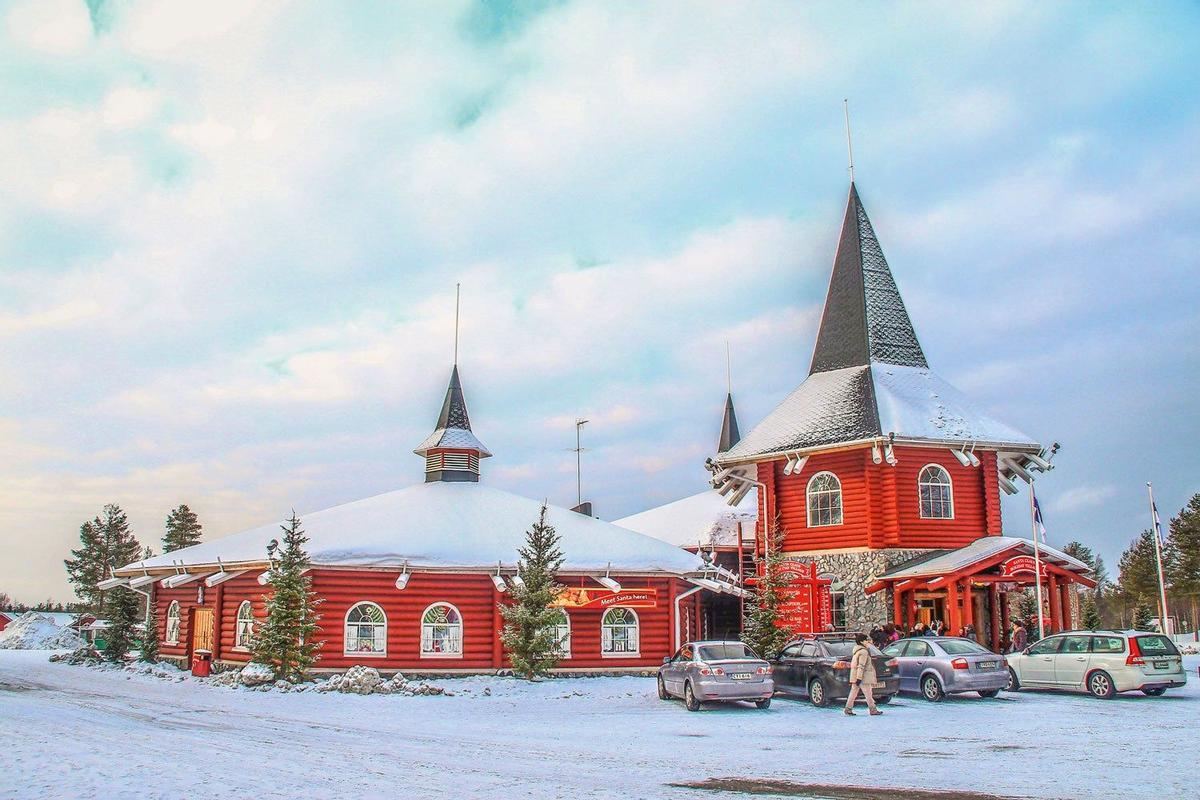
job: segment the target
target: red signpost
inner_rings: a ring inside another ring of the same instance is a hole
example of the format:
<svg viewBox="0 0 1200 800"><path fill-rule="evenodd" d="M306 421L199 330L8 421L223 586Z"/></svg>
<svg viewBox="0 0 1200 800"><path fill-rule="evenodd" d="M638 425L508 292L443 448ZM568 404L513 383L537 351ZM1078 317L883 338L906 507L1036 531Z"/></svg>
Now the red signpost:
<svg viewBox="0 0 1200 800"><path fill-rule="evenodd" d="M789 560L778 567L781 574L789 579L788 597L781 607L783 624L798 634L827 632L832 625L832 606L830 594L830 580L819 578L816 564Z"/></svg>

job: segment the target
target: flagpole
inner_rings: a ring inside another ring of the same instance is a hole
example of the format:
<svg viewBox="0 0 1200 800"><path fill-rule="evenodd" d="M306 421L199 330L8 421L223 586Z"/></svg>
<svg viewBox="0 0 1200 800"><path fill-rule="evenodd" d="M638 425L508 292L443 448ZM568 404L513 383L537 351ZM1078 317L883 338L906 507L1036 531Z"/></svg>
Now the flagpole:
<svg viewBox="0 0 1200 800"><path fill-rule="evenodd" d="M1156 562L1160 592L1160 626L1161 632L1169 636L1168 623L1168 610L1161 550L1161 524L1154 501L1152 484L1147 482L1148 491L1152 517L1152 531L1155 548Z"/></svg>
<svg viewBox="0 0 1200 800"><path fill-rule="evenodd" d="M1039 633L1039 640L1045 638L1044 613L1043 615L1040 552L1038 527L1033 484L1031 480L1029 484L1030 492L1030 502L1031 524L1034 548L1035 568L1035 579L1037 602L1037 617Z"/></svg>

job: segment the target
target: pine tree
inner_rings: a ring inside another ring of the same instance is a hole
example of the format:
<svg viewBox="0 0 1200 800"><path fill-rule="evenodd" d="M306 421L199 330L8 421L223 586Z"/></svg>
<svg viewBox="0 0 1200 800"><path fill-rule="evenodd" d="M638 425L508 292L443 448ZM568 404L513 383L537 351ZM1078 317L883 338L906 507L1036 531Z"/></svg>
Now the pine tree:
<svg viewBox="0 0 1200 800"><path fill-rule="evenodd" d="M519 549L518 574L520 581L515 581L509 590L511 603L499 603L499 609L504 621L501 640L509 656L515 672L529 680L546 674L558 664L559 656L555 628L561 618L562 611L551 605L563 587L556 582L556 575L565 558L558 547L559 538L554 528L546 522L547 507L543 504L537 521L528 532L525 546Z"/></svg>
<svg viewBox="0 0 1200 800"><path fill-rule="evenodd" d="M1179 598L1189 598L1193 631L1200 619L1200 493L1191 497L1187 504L1171 522L1167 550L1167 561L1168 577L1173 595Z"/></svg>
<svg viewBox="0 0 1200 800"><path fill-rule="evenodd" d="M1147 598L1159 598L1159 583L1154 538L1154 534L1146 529L1133 541L1120 557L1118 587L1125 607L1134 606L1136 614L1136 606Z"/></svg>
<svg viewBox="0 0 1200 800"><path fill-rule="evenodd" d="M742 637L742 641L749 646L762 658L773 658L792 637L792 631L784 625L782 607L790 598L789 580L779 569L785 560L782 554L784 532L778 516L769 534L771 545L763 561L763 573L757 577L751 598L747 601Z"/></svg>
<svg viewBox="0 0 1200 800"><path fill-rule="evenodd" d="M136 593L124 586L112 589L108 602L108 620L109 626L106 636L107 645L104 654L106 659L116 662L122 662L134 646L139 622L139 605Z"/></svg>
<svg viewBox="0 0 1200 800"><path fill-rule="evenodd" d="M286 525L281 526L284 535L282 548L275 539L267 546L270 565L267 575L271 593L264 596L266 617L251 643L253 660L271 666L277 678L298 682L303 680L306 670L316 662L321 643L315 639L318 629L316 607L321 602L311 590L311 579L303 574L310 564L304 545L308 540L301 527L301 522L294 512Z"/></svg>
<svg viewBox="0 0 1200 800"><path fill-rule="evenodd" d="M1080 599L1080 616L1082 628L1089 630L1095 630L1101 628L1102 624L1102 618L1097 604L1097 600L1093 593L1089 592L1082 592Z"/></svg>
<svg viewBox="0 0 1200 800"><path fill-rule="evenodd" d="M163 552L168 553L198 544L202 534L202 526L199 522L196 514L184 503L177 508L171 511L167 517L165 534L162 540Z"/></svg>
<svg viewBox="0 0 1200 800"><path fill-rule="evenodd" d="M157 663L159 656L159 640L157 622L157 602L152 589L147 602L147 611L144 617L144 629L142 635L142 643L140 660L149 663Z"/></svg>
<svg viewBox="0 0 1200 800"><path fill-rule="evenodd" d="M1143 596L1138 598L1134 610L1134 615L1133 626L1135 630L1144 631L1148 631L1152 629L1152 620L1154 616L1151 603Z"/></svg>
<svg viewBox="0 0 1200 800"><path fill-rule="evenodd" d="M113 570L138 560L141 548L129 527L127 517L117 504L107 504L103 510L103 514L84 524L80 529L81 549L71 551L73 558L64 561L70 581L75 585L75 591L98 617L106 615L104 592L98 588L98 584L112 575Z"/></svg>

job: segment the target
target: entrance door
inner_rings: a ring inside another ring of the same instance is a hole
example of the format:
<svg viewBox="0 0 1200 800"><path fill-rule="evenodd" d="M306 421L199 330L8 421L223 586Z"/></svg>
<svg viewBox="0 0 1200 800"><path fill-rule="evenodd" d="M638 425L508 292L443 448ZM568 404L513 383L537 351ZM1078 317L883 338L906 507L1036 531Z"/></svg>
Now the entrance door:
<svg viewBox="0 0 1200 800"><path fill-rule="evenodd" d="M193 608L193 629L192 648L193 652L200 650L212 652L214 644L214 616L212 608Z"/></svg>

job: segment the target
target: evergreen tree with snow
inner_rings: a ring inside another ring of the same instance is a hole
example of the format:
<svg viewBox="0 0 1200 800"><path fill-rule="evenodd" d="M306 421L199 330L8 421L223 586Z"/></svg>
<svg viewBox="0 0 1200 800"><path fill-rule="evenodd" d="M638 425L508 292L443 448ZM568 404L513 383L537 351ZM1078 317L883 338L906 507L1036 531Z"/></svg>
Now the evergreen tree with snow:
<svg viewBox="0 0 1200 800"><path fill-rule="evenodd" d="M135 593L127 587L121 586L111 590L107 605L109 627L106 633L106 647L103 655L109 661L122 662L136 643L140 620L138 599Z"/></svg>
<svg viewBox="0 0 1200 800"><path fill-rule="evenodd" d="M1139 631L1147 631L1152 630L1153 626L1152 621L1154 617L1153 607L1146 597L1142 596L1137 599L1134 609L1133 628Z"/></svg>
<svg viewBox="0 0 1200 800"><path fill-rule="evenodd" d="M160 643L157 624L157 602L152 588L147 603L147 614L143 617L144 623L144 628L141 639L142 642L140 660L149 663L156 663L159 658L159 649Z"/></svg>
<svg viewBox="0 0 1200 800"><path fill-rule="evenodd" d="M321 643L315 639L318 631L316 607L321 602L311 590L311 579L303 574L310 564L304 545L308 540L303 531L300 520L294 513L283 527L283 543L273 539L267 548L270 565L267 573L269 594L265 595L266 617L251 642L253 660L271 667L277 678L297 682L303 680L306 670L316 662Z"/></svg>
<svg viewBox="0 0 1200 800"><path fill-rule="evenodd" d="M784 625L782 606L791 599L790 582L780 569L785 559L782 553L784 532L778 516L769 534L771 544L763 561L763 570L754 583L752 596L747 601L741 640L763 659L773 658L792 637L792 631Z"/></svg>
<svg viewBox="0 0 1200 800"><path fill-rule="evenodd" d="M71 551L72 558L64 561L70 580L79 596L99 618L105 615L105 592L98 587L99 583L111 576L114 569L138 560L141 549L129 526L127 517L117 504L109 504L104 507L103 514L82 525L80 529L81 548Z"/></svg>
<svg viewBox="0 0 1200 800"><path fill-rule="evenodd" d="M1200 620L1200 494L1194 494L1185 507L1170 522L1167 546L1167 556L1170 586L1176 603L1185 598L1189 601L1193 631Z"/></svg>
<svg viewBox="0 0 1200 800"><path fill-rule="evenodd" d="M543 504L538 520L527 532L526 545L519 549L517 572L520 579L509 586L511 602L498 604L504 623L500 639L508 653L515 672L529 680L546 674L559 663L559 648L555 629L563 612L552 604L563 587L555 580L565 558L558 546L559 538L554 527L546 522L547 506Z"/></svg>
<svg viewBox="0 0 1200 800"><path fill-rule="evenodd" d="M163 552L168 553L198 544L202 534L202 526L199 522L196 514L185 504L181 505L170 512L166 521L165 533L162 540Z"/></svg>
<svg viewBox="0 0 1200 800"><path fill-rule="evenodd" d="M1102 627L1102 618L1097 603L1097 598L1093 592L1082 592L1080 596L1080 617L1082 628L1089 630L1095 630Z"/></svg>

